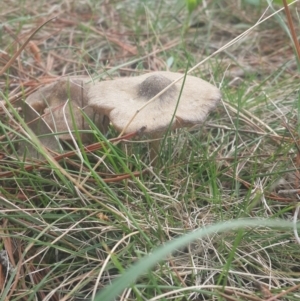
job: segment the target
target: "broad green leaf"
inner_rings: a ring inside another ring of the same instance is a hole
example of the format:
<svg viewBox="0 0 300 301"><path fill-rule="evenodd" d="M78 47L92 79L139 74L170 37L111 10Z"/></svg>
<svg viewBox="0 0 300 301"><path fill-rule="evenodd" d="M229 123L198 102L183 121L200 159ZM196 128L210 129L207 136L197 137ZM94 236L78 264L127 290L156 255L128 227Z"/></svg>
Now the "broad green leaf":
<svg viewBox="0 0 300 301"><path fill-rule="evenodd" d="M232 231L249 227L254 228L268 227L286 229L296 229L295 225L291 222L283 220L252 219L240 219L238 220L228 221L219 223L202 228L182 236L167 243L159 247L150 254L133 265L127 270L110 285L106 286L96 297L93 301L113 301L124 289L133 285L140 275L147 272L150 269L158 262L164 259L169 254L175 250L184 246L190 243L194 240L202 238L215 233L219 233L228 231Z"/></svg>

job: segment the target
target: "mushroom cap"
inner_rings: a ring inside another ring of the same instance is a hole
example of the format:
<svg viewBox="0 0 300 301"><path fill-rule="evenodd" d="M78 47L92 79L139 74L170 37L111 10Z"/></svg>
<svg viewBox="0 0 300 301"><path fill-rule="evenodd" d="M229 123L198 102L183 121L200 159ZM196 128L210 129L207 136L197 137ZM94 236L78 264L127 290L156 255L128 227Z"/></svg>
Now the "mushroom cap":
<svg viewBox="0 0 300 301"><path fill-rule="evenodd" d="M125 133L132 132L145 127L145 133L150 133L163 131L172 123L172 129L180 127L189 126L203 122L208 113L215 107L221 98L221 94L218 88L207 82L199 78L188 75L183 79L176 83L160 96L138 112L133 121L128 126L128 123L138 110L149 100L175 80L184 75L180 73L170 72L165 72L161 71L134 77L121 78L109 81L98 82L91 86L88 93L89 105L98 112L107 115L114 126L120 132L126 128ZM182 90L183 81L184 85ZM178 102L178 107L176 108Z"/></svg>
<svg viewBox="0 0 300 301"><path fill-rule="evenodd" d="M68 132L68 127L71 131L75 129L75 125L80 130L86 130L90 128L82 113L81 108L85 113L96 125L104 134L107 130L108 124L108 118L101 114L95 113L93 109L87 106L88 102L88 98L87 93L91 85L89 77L75 77L64 78L43 87L34 92L25 100L26 104L32 107L35 111L41 115L43 119L53 132ZM72 140L69 133L59 134L59 138L63 140ZM82 133L81 136L83 142L87 142L91 139L89 135ZM32 119L32 114L26 114L25 110L24 117L26 122L30 122ZM35 133L39 135L41 133L36 128ZM64 106L69 99L70 103Z"/></svg>

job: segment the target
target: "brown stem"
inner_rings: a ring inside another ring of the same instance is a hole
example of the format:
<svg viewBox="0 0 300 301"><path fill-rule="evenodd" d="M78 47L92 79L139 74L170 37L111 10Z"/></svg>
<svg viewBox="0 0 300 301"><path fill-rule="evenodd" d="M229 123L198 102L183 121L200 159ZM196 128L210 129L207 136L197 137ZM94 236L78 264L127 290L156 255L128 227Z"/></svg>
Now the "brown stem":
<svg viewBox="0 0 300 301"><path fill-rule="evenodd" d="M299 42L298 42L296 33L294 28L292 19L287 2L287 0L283 0L284 7L287 18L288 23L290 31L296 50L298 58L299 61L300 59L300 47Z"/></svg>
<svg viewBox="0 0 300 301"><path fill-rule="evenodd" d="M163 133L161 132L157 132L159 133L153 133L149 135L151 139L153 139L154 140L149 143L150 153L150 161L152 166L156 166L158 162L159 158L160 148L161 144L161 140L163 136Z"/></svg>

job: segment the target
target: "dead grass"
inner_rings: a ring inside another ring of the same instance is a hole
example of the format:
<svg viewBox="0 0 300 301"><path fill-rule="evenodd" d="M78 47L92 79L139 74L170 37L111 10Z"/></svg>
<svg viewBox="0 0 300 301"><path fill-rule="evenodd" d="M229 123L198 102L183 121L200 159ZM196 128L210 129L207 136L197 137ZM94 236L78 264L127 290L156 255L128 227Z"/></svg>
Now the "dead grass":
<svg viewBox="0 0 300 301"><path fill-rule="evenodd" d="M193 66L249 28L262 16L266 7L256 8L241 1L205 1L206 9L199 7L189 19L182 1L5 1L0 10L0 70L5 65L37 27L50 18L56 18L41 28L18 58L0 79L1 100L0 113L0 209L1 222L0 300L88 300L138 260L173 238L213 223L246 217L292 220L298 207L299 170L299 73L291 41L284 26L274 17L256 27L244 38L200 66L194 73L219 86L223 94L223 103L209 118L204 126L176 132L167 137L161 155L161 165L154 169L150 166L146 144L141 137L125 137L122 145L100 141L117 137L113 129L106 138L94 129L96 144L88 146L81 154L71 151L62 156L54 155L38 161L24 163L16 150L17 142L23 139L31 140L18 117L22 113L19 107L22 100L40 86L64 75L92 75L95 79L134 75L157 70L183 71ZM173 254L139 279L136 285L127 288L118 300L254 300L274 300L278 294L283 294L276 300L298 300L300 295L299 284L299 244L291 230L256 228L218 234L198 240ZM292 8L294 21L299 30L299 1ZM9 101L16 109L3 105ZM270 8L265 15L273 13Z"/></svg>

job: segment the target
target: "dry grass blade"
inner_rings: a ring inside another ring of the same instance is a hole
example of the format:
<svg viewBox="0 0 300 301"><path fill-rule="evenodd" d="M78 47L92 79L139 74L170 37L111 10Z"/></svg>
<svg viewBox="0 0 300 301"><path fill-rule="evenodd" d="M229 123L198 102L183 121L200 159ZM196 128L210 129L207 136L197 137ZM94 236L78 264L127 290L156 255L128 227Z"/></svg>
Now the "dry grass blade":
<svg viewBox="0 0 300 301"><path fill-rule="evenodd" d="M298 41L297 35L295 30L294 25L289 8L287 1L288 0L282 0L282 1L284 5L285 14L286 14L290 31L294 44L298 58L299 62L300 60L300 45Z"/></svg>
<svg viewBox="0 0 300 301"><path fill-rule="evenodd" d="M267 299L265 300L268 301L274 301L279 300L278 298L282 297L288 294L289 293L294 291L300 289L300 284L296 285L287 289L282 292Z"/></svg>
<svg viewBox="0 0 300 301"><path fill-rule="evenodd" d="M56 162L58 162L63 159L68 158L70 158L77 155L78 155L76 150L72 151L66 152L62 154L58 154L52 151L48 150L47 151L52 154L53 158ZM130 139L141 133L143 131L135 131L137 132L127 134L120 137L110 139L108 142L112 143L116 143L121 142L121 141ZM88 153L91 153L104 147L106 143L102 142L98 142L91 145L85 146L82 151L84 151ZM42 168L48 164L47 160L44 161L22 167L22 171L31 171L34 169ZM5 172L0 172L0 178L3 177L9 177L15 175L13 174L18 174L18 170L13 171Z"/></svg>
<svg viewBox="0 0 300 301"><path fill-rule="evenodd" d="M41 25L36 28L33 32L26 40L16 53L11 57L4 67L0 70L0 76L1 76L9 69L16 59L21 53L27 45L31 40L34 35L43 27L47 24L55 19L57 17L55 17L46 21Z"/></svg>

